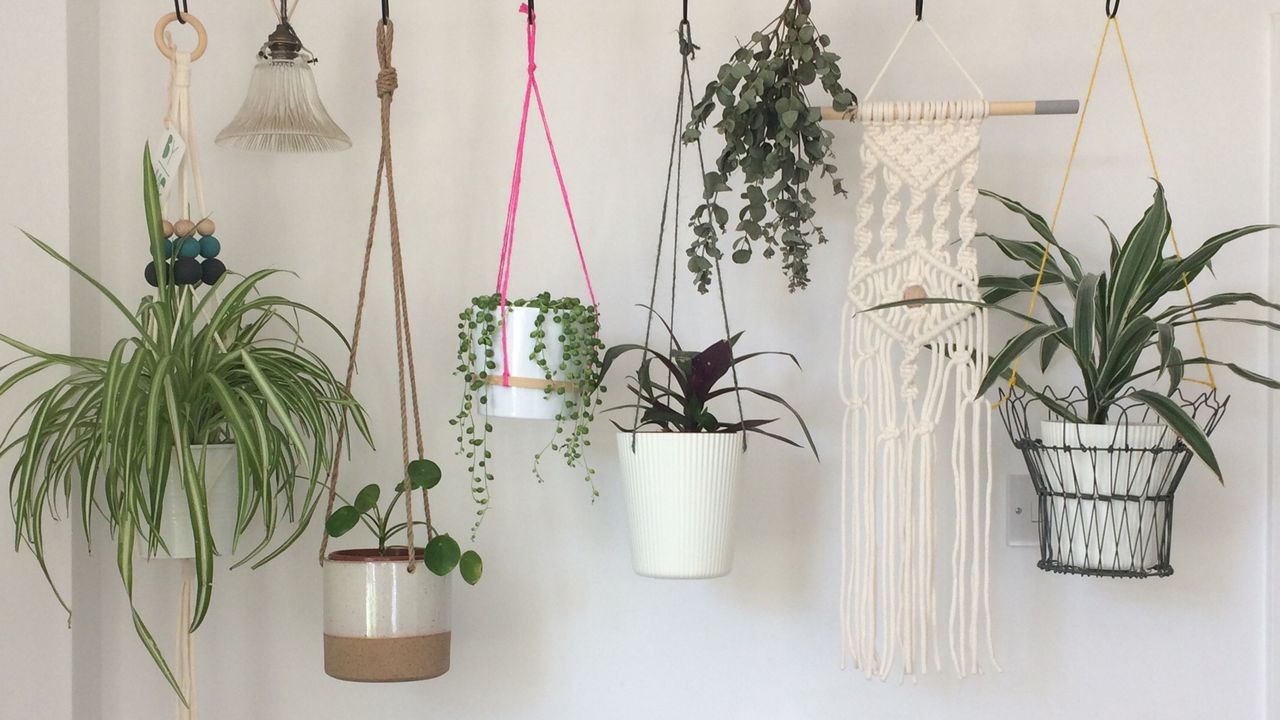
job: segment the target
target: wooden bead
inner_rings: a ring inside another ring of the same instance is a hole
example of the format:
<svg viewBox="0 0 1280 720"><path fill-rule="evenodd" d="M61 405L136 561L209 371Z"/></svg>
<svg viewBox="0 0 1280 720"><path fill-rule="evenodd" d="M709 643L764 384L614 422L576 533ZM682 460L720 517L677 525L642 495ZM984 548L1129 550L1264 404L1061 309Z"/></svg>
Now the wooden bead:
<svg viewBox="0 0 1280 720"><path fill-rule="evenodd" d="M174 234L174 225L167 220L162 220L162 226L163 232L166 238L172 237Z"/></svg>
<svg viewBox="0 0 1280 720"><path fill-rule="evenodd" d="M925 288L917 284L913 284L905 289L903 295L903 300L908 301L916 301L926 299L928 296ZM908 304L908 307L919 307L924 303L917 303L913 302Z"/></svg>
<svg viewBox="0 0 1280 720"><path fill-rule="evenodd" d="M203 236L211 235L216 232L216 227L213 221L209 218L204 218L197 223L195 227L197 233Z"/></svg>
<svg viewBox="0 0 1280 720"><path fill-rule="evenodd" d="M174 225L174 229L178 237L189 237L195 230L195 224L188 219L179 219Z"/></svg>

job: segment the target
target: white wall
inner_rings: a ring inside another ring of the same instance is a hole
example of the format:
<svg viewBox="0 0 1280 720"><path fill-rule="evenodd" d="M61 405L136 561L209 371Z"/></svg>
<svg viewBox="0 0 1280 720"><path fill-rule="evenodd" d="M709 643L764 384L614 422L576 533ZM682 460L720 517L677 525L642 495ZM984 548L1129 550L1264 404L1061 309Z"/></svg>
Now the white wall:
<svg viewBox="0 0 1280 720"><path fill-rule="evenodd" d="M456 590L454 669L439 681L401 686L358 686L331 681L321 671L320 573L313 556L318 530L292 553L261 571L222 574L199 643L200 708L205 718L400 717L423 711L460 718L821 717L1264 717L1267 424L1266 396L1239 384L1220 434L1228 483L1221 488L1196 467L1179 494L1173 578L1140 582L1069 579L1037 571L1034 550L1004 547L1004 517L996 516L993 601L1003 674L961 682L939 675L911 685L869 683L838 668L839 403L833 387L842 290L851 251L851 202L825 199L821 207L833 244L815 251L812 289L788 297L774 264L736 268L729 279L732 317L751 348L794 350L807 371L762 364L743 379L787 395L809 418L827 461L819 466L800 452L756 443L746 483L737 568L726 580L668 584L635 577L628 566L625 524L608 424L600 422L594 451L603 497L592 507L577 475L553 470L539 487L526 471L543 429L502 424L493 508L479 541L487 575L479 587ZM523 21L512 3L408 3L393 3L401 86L395 105L397 176L431 454L443 461L448 478L436 503L442 525L463 536L472 516L447 424L459 395L452 368L456 311L492 283L523 79ZM304 2L297 29L322 60L315 69L331 111L356 142L347 154L310 157L257 156L221 150L210 140L239 106L256 49L273 24L263 3L192 3L212 34L208 53L195 67L193 94L210 198L232 268L285 267L301 276L276 286L349 326L378 146L372 35L377 3ZM674 31L678 3L548 2L541 9L541 81L605 313L607 343L636 340L644 318L631 306L646 297L677 64ZM1191 247L1214 231L1267 218L1268 0L1218 4L1130 0L1121 11L1181 239ZM150 43L156 3L120 3L100 16L97 264L111 288L140 295L145 236L136 181L139 147L163 116L166 64ZM1103 23L1101 9L1070 2L929 3L928 16L992 99L1079 97ZM1110 56L1060 230L1096 262L1106 246L1092 215L1132 224L1151 189L1118 57ZM96 595L97 635L77 647L77 717L161 718L173 701L133 635L109 556L77 569L77 598ZM1062 119L992 119L986 131L981 183L1048 211L1055 196L1074 123ZM528 156L513 290L583 291L546 154L535 134ZM380 454L361 451L348 467L347 482L390 481L398 472L389 298L383 253L371 301L359 394L375 417ZM908 18L908 3L819 3L818 22L834 38L850 87L865 89ZM741 38L774 15L777 0L693 3L699 87ZM886 78L880 97L963 94L963 82L919 35ZM1225 255L1199 292L1269 286L1261 237ZM141 601L165 647L170 645L177 584L165 568L147 568ZM1267 367L1267 352L1257 333L1213 328L1209 344L1251 368ZM691 343L714 338L718 310L684 286L683 327ZM4 217L50 219L49 237L64 235L63 205L43 213L5 192ZM840 127L837 148L846 179L856 177L857 129ZM3 314L5 330L37 337L36 318L12 305ZM10 265L5 272L40 282L66 279L47 265ZM38 627L58 631L54 607L35 591L20 599L49 615ZM34 704L49 699L28 681L7 694ZM1013 453L997 441L1002 470L1023 474ZM986 206L982 220L1010 230L1010 220ZM57 153L66 130L40 125ZM24 557L14 571L40 579ZM101 338L121 329L107 316ZM28 60L29 72L58 70Z"/></svg>
<svg viewBox="0 0 1280 720"><path fill-rule="evenodd" d="M0 166L0 240L4 261L0 266L0 288L4 298L0 331L52 352L67 352L70 343L68 275L17 230L20 226L65 254L69 246L69 167L67 143L67 13L60 4L21 0L7 4L0 52ZM0 717L59 720L71 717L72 639L65 613L56 601L39 568L24 548L21 554L0 551L0 573L4 578L0 595L0 705ZM70 525L46 525L45 545L54 578L65 599L71 600ZM0 417L5 427L36 392L22 388L0 401ZM11 551L14 524L9 512L0 513L0 536ZM0 364L15 360L21 355L7 346L0 347ZM0 463L0 476L8 478L14 463L11 456Z"/></svg>

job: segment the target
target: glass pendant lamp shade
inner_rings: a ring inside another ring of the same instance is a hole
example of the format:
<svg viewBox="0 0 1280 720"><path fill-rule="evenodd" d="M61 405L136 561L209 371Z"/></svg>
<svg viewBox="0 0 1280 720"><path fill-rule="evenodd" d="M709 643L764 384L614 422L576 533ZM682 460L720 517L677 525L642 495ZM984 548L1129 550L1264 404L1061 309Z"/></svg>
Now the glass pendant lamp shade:
<svg viewBox="0 0 1280 720"><path fill-rule="evenodd" d="M331 118L319 96L315 79L311 68L314 58L302 45L286 17L269 37L259 54L259 60L253 71L247 96L237 115L216 137L215 142L221 146L254 151L275 152L321 152L343 150L351 146L351 139Z"/></svg>

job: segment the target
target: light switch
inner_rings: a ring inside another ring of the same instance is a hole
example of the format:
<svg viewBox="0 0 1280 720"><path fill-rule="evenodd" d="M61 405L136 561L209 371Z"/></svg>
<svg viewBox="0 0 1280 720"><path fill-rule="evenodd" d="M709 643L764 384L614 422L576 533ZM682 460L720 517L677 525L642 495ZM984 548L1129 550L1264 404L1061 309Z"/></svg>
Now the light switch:
<svg viewBox="0 0 1280 720"><path fill-rule="evenodd" d="M1039 508L1037 496L1029 475L1008 475L1006 481L1006 545L1021 547L1039 545Z"/></svg>

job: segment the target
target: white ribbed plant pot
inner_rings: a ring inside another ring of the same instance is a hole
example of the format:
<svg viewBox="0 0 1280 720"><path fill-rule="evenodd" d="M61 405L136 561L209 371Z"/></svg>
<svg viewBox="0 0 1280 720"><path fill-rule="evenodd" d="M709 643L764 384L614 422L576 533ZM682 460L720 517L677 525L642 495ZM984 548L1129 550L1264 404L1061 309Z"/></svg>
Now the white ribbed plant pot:
<svg viewBox="0 0 1280 720"><path fill-rule="evenodd" d="M205 453L204 481L210 528L217 551L223 555L230 555L233 543L239 496L237 454L233 443L204 446L191 446L191 452L198 467L201 460L201 452ZM157 559L190 559L195 557L195 544L190 513L184 483L179 471L175 454L171 459L164 497L160 534L169 552L157 547Z"/></svg>
<svg viewBox="0 0 1280 720"><path fill-rule="evenodd" d="M631 433L619 433L617 440L629 525L633 568L637 574L655 578L688 579L720 577L730 572L733 560L736 499L743 449L741 433L688 433L636 432L634 452Z"/></svg>
<svg viewBox="0 0 1280 720"><path fill-rule="evenodd" d="M565 409L565 395L576 394L576 390L568 388L563 396L554 390L549 393L541 387L502 386L501 381L503 374L502 323L500 310L494 310L496 330L493 335L493 345L495 368L488 371L491 380L486 389L486 400L481 409L487 416L523 419L553 420ZM535 343L531 335L536 328L537 317L540 312L537 308L508 306L506 325L508 355L513 383L520 378L541 382L546 381L546 373L532 357ZM558 369L564 359L563 344L558 338L564 333L562 323L553 321L549 312L541 325L545 332L543 356L548 367L553 369L552 380L562 382L567 380L566 374ZM485 356L482 349L477 345L476 371L484 371Z"/></svg>
<svg viewBox="0 0 1280 720"><path fill-rule="evenodd" d="M422 550L417 551L418 562L413 573L407 572L406 551L401 548L392 555L382 556L375 549L338 551L330 554L324 565L324 653L325 673L337 679L360 682L400 682L430 679L444 674L450 667L451 626L451 575L441 577L430 571L422 562Z"/></svg>
<svg viewBox="0 0 1280 720"><path fill-rule="evenodd" d="M1074 520L1067 528L1050 527L1048 535L1051 550L1057 559L1082 568L1097 570L1146 571L1156 567L1159 558L1154 545L1158 526L1164 525L1165 504L1136 501L1048 497L1050 519L1070 517ZM1046 481L1062 485L1049 488L1056 492L1084 495L1129 495L1140 499L1166 494L1170 473L1161 472L1155 463L1167 463L1151 453L1091 452L1080 450L1048 450L1047 455L1057 471L1045 473ZM1074 424L1055 421L1041 421L1041 441L1049 448L1074 447L1104 449L1172 449L1178 438L1165 424L1130 424L1118 430L1116 425ZM1147 540L1145 553L1125 541L1139 534ZM1129 487L1131 479L1144 483L1142 487ZM1154 485L1146 487L1148 477Z"/></svg>

